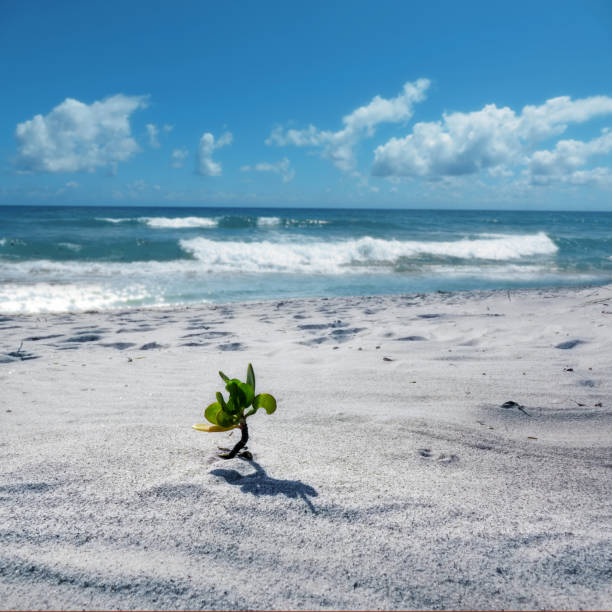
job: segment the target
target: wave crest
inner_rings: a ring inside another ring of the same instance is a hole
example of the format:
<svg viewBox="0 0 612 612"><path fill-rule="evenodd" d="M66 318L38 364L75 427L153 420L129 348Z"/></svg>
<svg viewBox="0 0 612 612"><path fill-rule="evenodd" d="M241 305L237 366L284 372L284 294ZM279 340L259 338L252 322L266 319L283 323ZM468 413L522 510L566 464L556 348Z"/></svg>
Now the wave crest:
<svg viewBox="0 0 612 612"><path fill-rule="evenodd" d="M204 228L216 228L218 225L218 220L213 218L205 217L199 217L191 216L189 217L178 217L174 218L160 217L142 217L137 220L145 224L149 227L160 229Z"/></svg>
<svg viewBox="0 0 612 612"><path fill-rule="evenodd" d="M297 243L262 241L258 242L216 241L200 237L180 241L181 248L214 271L236 270L246 272L264 272L341 273L353 266L394 266L402 260L420 258L453 258L471 260L486 260L499 261L516 260L523 257L555 254L558 248L544 232L533 235L502 236L439 242L386 240L367 237L335 243L325 242L313 242Z"/></svg>
<svg viewBox="0 0 612 612"><path fill-rule="evenodd" d="M120 223L131 222L135 220L131 218L121 218L101 217L96 217L95 220L107 223L118 224Z"/></svg>

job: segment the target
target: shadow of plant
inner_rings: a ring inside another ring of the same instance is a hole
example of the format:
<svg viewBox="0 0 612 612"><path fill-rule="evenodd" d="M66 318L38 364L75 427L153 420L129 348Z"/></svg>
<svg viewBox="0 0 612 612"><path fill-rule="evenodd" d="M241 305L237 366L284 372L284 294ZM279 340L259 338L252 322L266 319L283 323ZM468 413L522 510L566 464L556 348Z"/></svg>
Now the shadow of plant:
<svg viewBox="0 0 612 612"><path fill-rule="evenodd" d="M272 496L281 494L294 499L299 497L304 500L310 510L316 515L316 510L308 497L317 497L318 493L314 488L299 481L285 480L276 479L269 476L261 466L255 460L249 463L255 468L255 472L244 476L235 470L219 469L212 470L210 474L224 478L229 484L239 486L242 493L249 493L258 497L264 495L268 495Z"/></svg>

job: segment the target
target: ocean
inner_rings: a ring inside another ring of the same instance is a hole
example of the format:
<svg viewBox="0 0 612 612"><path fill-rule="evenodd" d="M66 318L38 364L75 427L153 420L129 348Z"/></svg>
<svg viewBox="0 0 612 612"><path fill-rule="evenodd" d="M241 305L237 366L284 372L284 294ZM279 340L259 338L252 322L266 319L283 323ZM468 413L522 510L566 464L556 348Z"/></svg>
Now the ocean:
<svg viewBox="0 0 612 612"><path fill-rule="evenodd" d="M304 209L285 208L37 207L0 207L0 313L73 312L200 303L352 295L371 295L602 284L612 282L612 213L496 211Z"/></svg>

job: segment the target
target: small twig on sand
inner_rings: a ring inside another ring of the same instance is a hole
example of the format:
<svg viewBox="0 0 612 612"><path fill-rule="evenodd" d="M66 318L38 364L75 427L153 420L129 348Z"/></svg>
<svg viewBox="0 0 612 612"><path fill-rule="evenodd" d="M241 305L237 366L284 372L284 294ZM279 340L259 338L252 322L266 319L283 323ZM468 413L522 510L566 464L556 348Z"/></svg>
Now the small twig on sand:
<svg viewBox="0 0 612 612"><path fill-rule="evenodd" d="M505 402L500 406L503 408L507 409L516 408L528 416L532 416L530 414L526 412L523 405L521 405L517 402L510 400Z"/></svg>

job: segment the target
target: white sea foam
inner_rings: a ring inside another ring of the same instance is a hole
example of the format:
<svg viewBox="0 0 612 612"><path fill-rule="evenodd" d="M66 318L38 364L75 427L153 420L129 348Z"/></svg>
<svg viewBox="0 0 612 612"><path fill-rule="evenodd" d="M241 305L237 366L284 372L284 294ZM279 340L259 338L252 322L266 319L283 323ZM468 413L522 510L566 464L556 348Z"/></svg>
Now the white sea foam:
<svg viewBox="0 0 612 612"><path fill-rule="evenodd" d="M469 260L487 260L512 263L530 255L553 255L558 249L544 233L528 236L508 236L504 238L464 240L452 242L426 242L373 239L369 237L341 242L314 241L301 243L262 241L255 242L215 241L200 237L180 240L180 246L194 259L178 259L167 261L147 261L125 262L32 260L0 263L0 277L9 282L26 279L62 282L68 279L78 279L85 282L92 279L129 277L160 278L184 275L191 276L232 271L250 273L292 273L339 274L364 272L365 269L390 272L397 264L400 271L404 263L418 270L437 263L428 260L427 255L459 257ZM449 271L465 269L466 264L460 266L446 265ZM474 270L482 267L475 264Z"/></svg>
<svg viewBox="0 0 612 612"><path fill-rule="evenodd" d="M324 225L330 222L326 220L312 219L283 219L279 217L264 217L257 217L257 226L262 227L272 227L281 225L286 226L295 226L300 227L316 225Z"/></svg>
<svg viewBox="0 0 612 612"><path fill-rule="evenodd" d="M282 220L278 217L257 217L257 225L262 227L269 226L276 226L281 224Z"/></svg>
<svg viewBox="0 0 612 612"><path fill-rule="evenodd" d="M152 228L163 229L201 228L213 228L218 226L218 219L206 217L192 217L179 217L175 218L157 217L142 217L138 219L141 222Z"/></svg>
<svg viewBox="0 0 612 612"><path fill-rule="evenodd" d="M0 246L4 246L6 244L6 240L7 239L3 238L1 239L0 240Z"/></svg>
<svg viewBox="0 0 612 612"><path fill-rule="evenodd" d="M95 220L100 221L117 224L120 223L133 221L133 219L131 218L122 218L100 217L96 217Z"/></svg>
<svg viewBox="0 0 612 612"><path fill-rule="evenodd" d="M200 237L180 241L181 247L191 254L211 271L273 272L324 273L335 274L349 271L350 267L393 265L403 258L419 258L428 256L501 261L514 260L533 255L552 255L559 249L543 232L533 235L522 235L440 242L387 240L368 237L340 242L308 242L298 243L265 241L257 242L215 241Z"/></svg>
<svg viewBox="0 0 612 612"><path fill-rule="evenodd" d="M202 266L200 262L191 260L178 259L169 261L145 261L125 262L32 260L12 262L0 262L0 277L7 282L20 282L25 279L44 282L61 283L67 281L71 281L87 283L90 279L114 279L118 280L122 278L133 279L143 278L148 279L165 278L183 274L192 275L202 271Z"/></svg>
<svg viewBox="0 0 612 612"><path fill-rule="evenodd" d="M306 226L321 225L326 225L331 222L327 220L315 219L291 219L288 223L289 225L302 227Z"/></svg>
<svg viewBox="0 0 612 612"><path fill-rule="evenodd" d="M70 284L62 284L41 282L32 284L14 283L4 283L0 285L0 312L8 314L56 313L63 312L82 312L90 310L105 310L122 307L139 305L146 301L148 303L157 301L141 286L132 286L125 288L111 287L96 283Z"/></svg>
<svg viewBox="0 0 612 612"><path fill-rule="evenodd" d="M303 222L304 223L308 225L326 225L330 223L330 221L328 220L312 219L308 219Z"/></svg>

